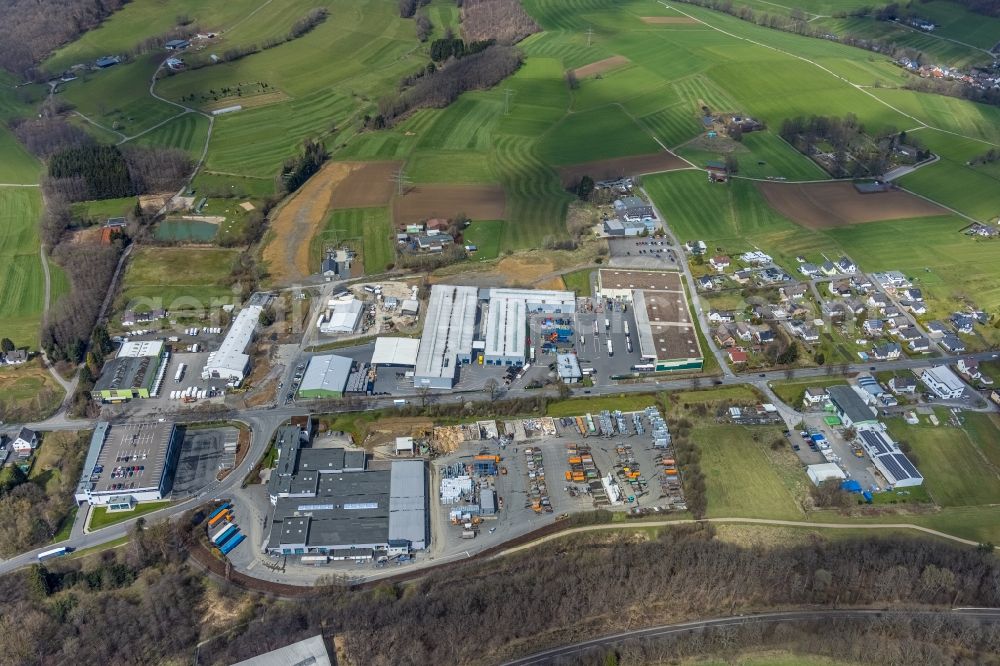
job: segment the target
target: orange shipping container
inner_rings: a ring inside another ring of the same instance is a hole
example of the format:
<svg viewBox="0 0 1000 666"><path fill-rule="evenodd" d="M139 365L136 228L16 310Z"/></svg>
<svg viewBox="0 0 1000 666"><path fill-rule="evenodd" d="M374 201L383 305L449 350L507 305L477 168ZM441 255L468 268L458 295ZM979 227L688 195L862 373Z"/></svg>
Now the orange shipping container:
<svg viewBox="0 0 1000 666"><path fill-rule="evenodd" d="M568 470L565 473L565 479L568 481L572 480L572 472Z"/></svg>
<svg viewBox="0 0 1000 666"><path fill-rule="evenodd" d="M582 459L578 456L574 456L576 457L572 457L568 458L568 460L569 464L573 465L574 464L582 464Z"/></svg>
<svg viewBox="0 0 1000 666"><path fill-rule="evenodd" d="M669 469L664 472L669 476L673 476L677 475L677 471L673 469Z"/></svg>

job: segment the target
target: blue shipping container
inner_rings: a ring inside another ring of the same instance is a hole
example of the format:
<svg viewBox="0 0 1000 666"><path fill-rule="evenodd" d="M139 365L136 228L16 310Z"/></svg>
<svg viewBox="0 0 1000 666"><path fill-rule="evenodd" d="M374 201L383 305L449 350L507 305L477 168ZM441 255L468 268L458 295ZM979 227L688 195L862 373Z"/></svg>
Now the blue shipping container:
<svg viewBox="0 0 1000 666"><path fill-rule="evenodd" d="M229 544L222 548L221 551L223 555L226 555L236 547L245 539L245 535L241 534L235 539L232 539Z"/></svg>
<svg viewBox="0 0 1000 666"><path fill-rule="evenodd" d="M224 547L230 542L239 534L239 530L235 525L232 532L227 532L220 541L215 545L225 552Z"/></svg>
<svg viewBox="0 0 1000 666"><path fill-rule="evenodd" d="M220 506L208 516L207 520L210 520L216 517L220 513L231 506L228 502Z"/></svg>

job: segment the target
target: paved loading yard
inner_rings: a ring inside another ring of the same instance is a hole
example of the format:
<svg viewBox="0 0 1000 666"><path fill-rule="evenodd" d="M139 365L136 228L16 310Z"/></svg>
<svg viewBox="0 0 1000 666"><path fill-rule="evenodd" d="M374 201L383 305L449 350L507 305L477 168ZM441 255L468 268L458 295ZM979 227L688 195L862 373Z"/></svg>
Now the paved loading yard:
<svg viewBox="0 0 1000 666"><path fill-rule="evenodd" d="M467 507L474 503L442 504L437 497L431 501L436 505L436 557L454 557L498 544L553 521L563 514L592 510L596 506L620 511L636 509L670 510L673 502L681 502L678 479L674 473L669 483L675 490L668 491L664 464L672 457L669 451L653 447L651 420L643 413L639 413L639 434L632 414L622 414L620 430L614 415L609 415L615 434L609 437L598 434L603 428L599 414L592 414L596 434L582 435L575 418L555 419L556 435L512 442L504 447L492 442L466 442L457 453L435 460L432 482L437 492L444 468L458 463L471 464L478 453L500 456L497 477L480 477L477 482L495 490L497 497L503 499L503 508L495 516L483 517L474 539L461 539L465 526L449 523L449 514L453 509ZM575 467L570 458L591 456L593 473L581 480L566 479L566 473ZM611 473L620 487L623 503L612 506L599 479ZM628 481L626 469L640 472L633 485ZM645 488L639 488L639 477L645 483Z"/></svg>
<svg viewBox="0 0 1000 666"><path fill-rule="evenodd" d="M206 429L190 429L186 431L181 449L174 481L173 492L175 496L184 496L194 494L215 480L227 441L236 442L239 433L235 427Z"/></svg>

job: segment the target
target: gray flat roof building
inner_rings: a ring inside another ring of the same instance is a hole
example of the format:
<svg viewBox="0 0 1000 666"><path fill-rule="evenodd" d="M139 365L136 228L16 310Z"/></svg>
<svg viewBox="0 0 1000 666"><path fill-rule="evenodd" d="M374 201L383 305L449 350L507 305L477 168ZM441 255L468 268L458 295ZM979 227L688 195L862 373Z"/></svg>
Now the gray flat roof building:
<svg viewBox="0 0 1000 666"><path fill-rule="evenodd" d="M237 663L231 666L332 666L327 646L321 634L312 637L287 646Z"/></svg>
<svg viewBox="0 0 1000 666"><path fill-rule="evenodd" d="M332 355L319 355L311 358L299 389L299 394L303 397L339 397L343 395L351 372L353 361L350 357Z"/></svg>
<svg viewBox="0 0 1000 666"><path fill-rule="evenodd" d="M458 365L471 362L472 346L474 336L478 303L478 289L474 287L443 285L433 285L425 317L425 324L418 351L414 374L414 386L441 389L450 389L456 380Z"/></svg>
<svg viewBox="0 0 1000 666"><path fill-rule="evenodd" d="M846 385L831 386L827 389L830 400L843 422L850 427L862 423L876 423L877 419L874 411L853 387Z"/></svg>
<svg viewBox="0 0 1000 666"><path fill-rule="evenodd" d="M135 502L160 500L170 492L182 438L174 425L169 423L132 423L113 425L100 421L95 427L75 496L77 503L88 502L93 505L105 505L113 497L132 497Z"/></svg>

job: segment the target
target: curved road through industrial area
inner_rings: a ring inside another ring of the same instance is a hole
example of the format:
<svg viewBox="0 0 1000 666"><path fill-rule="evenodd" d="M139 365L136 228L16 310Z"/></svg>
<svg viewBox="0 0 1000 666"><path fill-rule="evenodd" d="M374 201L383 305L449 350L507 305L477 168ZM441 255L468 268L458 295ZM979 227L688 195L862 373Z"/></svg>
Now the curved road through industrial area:
<svg viewBox="0 0 1000 666"><path fill-rule="evenodd" d="M984 623L995 623L1000 621L1000 609L956 608L941 611L894 609L842 609L788 611L741 615L663 625L608 635L546 650L518 659L506 662L502 666L530 666L549 663L554 659L573 656L591 649L610 647L638 639L648 639L720 627L762 623L797 622L813 620L848 619L868 619L886 616L953 616L966 617Z"/></svg>

